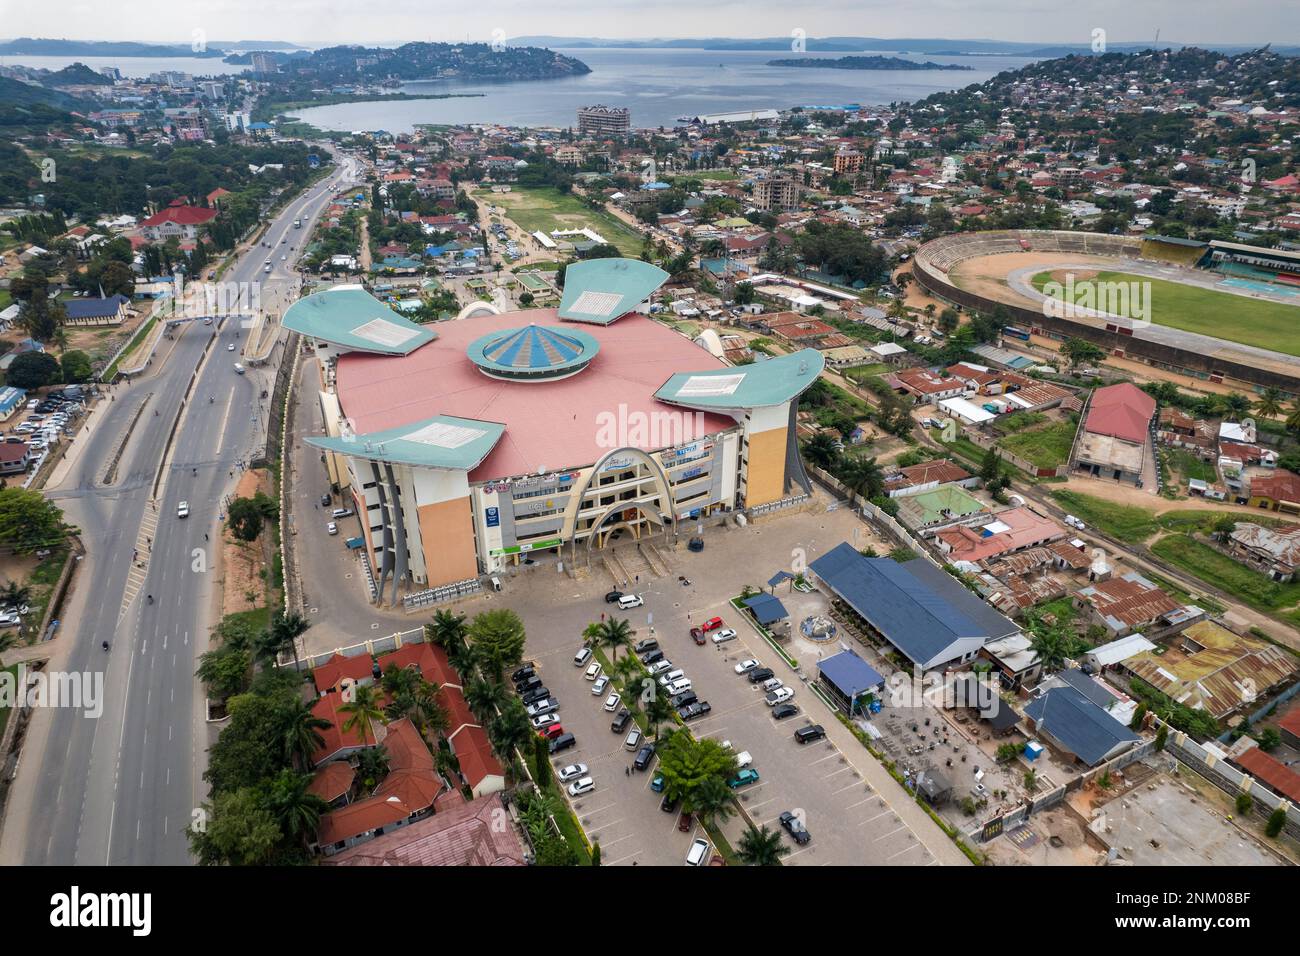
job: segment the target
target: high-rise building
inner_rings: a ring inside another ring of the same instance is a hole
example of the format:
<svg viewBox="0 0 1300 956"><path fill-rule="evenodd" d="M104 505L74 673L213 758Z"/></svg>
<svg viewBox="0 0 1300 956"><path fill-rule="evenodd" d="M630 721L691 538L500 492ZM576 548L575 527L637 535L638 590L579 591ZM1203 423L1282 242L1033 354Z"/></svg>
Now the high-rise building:
<svg viewBox="0 0 1300 956"><path fill-rule="evenodd" d="M578 129L579 135L626 135L630 129L630 111L626 108L601 105L580 107L577 111Z"/></svg>
<svg viewBox="0 0 1300 956"><path fill-rule="evenodd" d="M251 57L251 64L253 72L259 75L268 75L276 72L276 67L275 60L270 55L263 53L253 53Z"/></svg>
<svg viewBox="0 0 1300 956"><path fill-rule="evenodd" d="M753 189L754 205L761 210L787 212L797 210L801 193L801 186L794 177L787 173L776 173L768 178L755 182Z"/></svg>

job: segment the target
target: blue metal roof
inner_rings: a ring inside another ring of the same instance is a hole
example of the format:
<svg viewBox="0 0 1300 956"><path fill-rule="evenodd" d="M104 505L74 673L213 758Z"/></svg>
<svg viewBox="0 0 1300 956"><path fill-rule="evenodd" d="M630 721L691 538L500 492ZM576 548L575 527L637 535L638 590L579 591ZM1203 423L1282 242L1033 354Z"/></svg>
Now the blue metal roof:
<svg viewBox="0 0 1300 956"><path fill-rule="evenodd" d="M889 558L866 558L845 542L810 564L817 576L913 661L922 664L940 657L954 642L966 638L995 639L1018 631L1015 625L922 557L901 564Z"/></svg>
<svg viewBox="0 0 1300 956"><path fill-rule="evenodd" d="M773 587L787 580L793 580L794 576L785 570L781 570L768 579L767 584Z"/></svg>
<svg viewBox="0 0 1300 956"><path fill-rule="evenodd" d="M505 430L504 424L447 416L436 416L431 418L379 432L333 437L310 436L305 439L310 445L332 452L358 458L453 470L471 470L483 461L496 445Z"/></svg>
<svg viewBox="0 0 1300 956"><path fill-rule="evenodd" d="M749 608L758 622L765 626L788 617L788 612L780 600L772 594L763 593L743 600L743 604Z"/></svg>
<svg viewBox="0 0 1300 956"><path fill-rule="evenodd" d="M1055 740L1090 766L1100 762L1121 743L1137 743L1139 736L1087 698L1072 686L1053 688L1025 708L1025 714Z"/></svg>
<svg viewBox="0 0 1300 956"><path fill-rule="evenodd" d="M1074 688L1098 706L1107 709L1119 699L1112 694L1098 682L1078 668L1071 668L1058 672L1055 676Z"/></svg>
<svg viewBox="0 0 1300 956"><path fill-rule="evenodd" d="M298 300L286 310L281 323L287 328L315 339L331 343L344 351L356 351L393 355L406 355L435 338L436 334L432 329L412 322L393 310L359 286L349 285L330 288Z"/></svg>
<svg viewBox="0 0 1300 956"><path fill-rule="evenodd" d="M652 264L633 259L611 258L579 261L565 267L564 288L558 316L565 320L607 325L635 309L652 295L669 277L668 273Z"/></svg>
<svg viewBox="0 0 1300 956"><path fill-rule="evenodd" d="M567 329L562 331L544 326L529 325L525 327L488 333L471 343L467 349L468 356L483 372L497 377L529 379L552 378L579 371L592 361L599 351L599 342L586 332Z"/></svg>
<svg viewBox="0 0 1300 956"><path fill-rule="evenodd" d="M663 401L698 410L736 410L780 405L798 396L816 380L825 366L825 356L818 350L809 348L749 365L675 374L655 392L655 397Z"/></svg>
<svg viewBox="0 0 1300 956"><path fill-rule="evenodd" d="M884 678L871 666L850 651L844 651L818 662L819 672L847 697L851 699L864 692L873 690L883 684Z"/></svg>

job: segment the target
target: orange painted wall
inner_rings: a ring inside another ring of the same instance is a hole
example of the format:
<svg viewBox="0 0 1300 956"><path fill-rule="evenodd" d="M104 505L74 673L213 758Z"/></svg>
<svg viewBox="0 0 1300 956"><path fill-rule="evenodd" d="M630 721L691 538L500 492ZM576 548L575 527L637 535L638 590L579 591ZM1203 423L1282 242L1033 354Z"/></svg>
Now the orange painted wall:
<svg viewBox="0 0 1300 956"><path fill-rule="evenodd" d="M784 494L784 470L786 453L787 431L784 427L750 435L748 447L747 482L745 506L752 507L781 499Z"/></svg>
<svg viewBox="0 0 1300 956"><path fill-rule="evenodd" d="M420 506L418 510L419 531L427 570L427 583L431 587L452 583L476 576L478 571L475 553L470 498L467 496L439 503Z"/></svg>

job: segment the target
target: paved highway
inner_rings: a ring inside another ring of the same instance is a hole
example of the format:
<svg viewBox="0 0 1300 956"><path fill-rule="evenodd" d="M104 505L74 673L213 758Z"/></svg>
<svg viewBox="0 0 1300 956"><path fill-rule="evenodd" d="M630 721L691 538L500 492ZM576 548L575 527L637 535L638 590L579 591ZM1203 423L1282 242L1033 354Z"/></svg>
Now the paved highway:
<svg viewBox="0 0 1300 956"><path fill-rule="evenodd" d="M49 492L81 530L88 553L79 570L50 668L81 671L105 669L105 712L96 720L70 709L39 710L33 717L6 817L0 860L30 864L185 864L191 860L185 830L207 793L202 777L209 738L202 691L193 674L219 610L216 558L217 523L239 467L265 439L269 378L233 370L248 335L236 317L208 326L197 320L175 327L174 340L164 340L148 375L114 389L114 398L91 415L86 443L60 487ZM257 245L229 270L223 281L295 283L283 238L300 247L310 224L340 182L355 174L354 162L345 158L343 168L293 202L272 222L263 240L276 248L271 275L263 271L269 251ZM197 368L197 377L166 461L168 435ZM117 471L104 483L109 464L130 431ZM189 518L176 517L180 500L190 503ZM165 469L154 499L155 477Z"/></svg>

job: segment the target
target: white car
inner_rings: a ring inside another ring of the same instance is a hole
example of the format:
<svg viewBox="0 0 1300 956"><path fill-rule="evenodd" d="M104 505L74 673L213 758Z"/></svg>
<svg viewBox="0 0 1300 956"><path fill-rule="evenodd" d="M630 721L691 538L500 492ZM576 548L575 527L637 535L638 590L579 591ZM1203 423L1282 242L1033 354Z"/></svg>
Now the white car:
<svg viewBox="0 0 1300 956"><path fill-rule="evenodd" d="M683 678L667 685L665 689L670 696L674 696L694 688L690 679Z"/></svg>
<svg viewBox="0 0 1300 956"><path fill-rule="evenodd" d="M754 659L746 659L735 665L734 669L736 674L744 674L751 670L755 669L761 665L761 661Z"/></svg>
<svg viewBox="0 0 1300 956"><path fill-rule="evenodd" d="M560 719L558 715L554 714L546 714L532 718L531 723L532 727L536 730L542 730L553 724L559 723Z"/></svg>
<svg viewBox="0 0 1300 956"><path fill-rule="evenodd" d="M750 766L753 762L753 758L749 751L743 751L736 755L737 766L739 770Z"/></svg>
<svg viewBox="0 0 1300 956"><path fill-rule="evenodd" d="M621 701L621 697L619 693L615 692L609 695L605 701L603 707L606 712L614 712L619 708Z"/></svg>
<svg viewBox="0 0 1300 956"><path fill-rule="evenodd" d="M227 351L231 352L235 351L235 346L232 342L227 345Z"/></svg>
<svg viewBox="0 0 1300 956"><path fill-rule="evenodd" d="M762 684L762 690L766 692L774 691L784 686L783 682L780 678L774 677L769 679Z"/></svg>
<svg viewBox="0 0 1300 956"><path fill-rule="evenodd" d="M578 763L569 765L558 771L557 776L560 782L568 782L571 780L585 776L588 772L588 766L583 763Z"/></svg>
<svg viewBox="0 0 1300 956"><path fill-rule="evenodd" d="M653 676L661 674L674 668L673 664L670 660L664 659L648 667L649 673Z"/></svg>
<svg viewBox="0 0 1300 956"><path fill-rule="evenodd" d="M593 683L592 692L593 696L599 696L604 693L609 683L609 676L602 675Z"/></svg>
<svg viewBox="0 0 1300 956"><path fill-rule="evenodd" d="M547 697L526 706L526 713L531 718L535 718L543 715L550 714L557 710L559 706L558 700L551 697Z"/></svg>
<svg viewBox="0 0 1300 956"><path fill-rule="evenodd" d="M706 840L697 838L692 843L685 860L686 865L691 866L704 866L708 859L710 848L710 844Z"/></svg>
<svg viewBox="0 0 1300 956"><path fill-rule="evenodd" d="M644 600L640 595L630 594L626 594L618 599L617 606L622 610L627 610L642 606L644 605Z"/></svg>
<svg viewBox="0 0 1300 956"><path fill-rule="evenodd" d="M685 677L684 669L674 669L660 676L658 680L660 686L666 687L675 682Z"/></svg>
<svg viewBox="0 0 1300 956"><path fill-rule="evenodd" d="M737 633L734 629L728 628L724 628L713 634L712 639L713 643L719 644L733 640L737 637Z"/></svg>
<svg viewBox="0 0 1300 956"><path fill-rule="evenodd" d="M1086 530L1086 526L1083 521L1072 515L1066 515L1065 520L1066 525L1081 531Z"/></svg>
<svg viewBox="0 0 1300 956"><path fill-rule="evenodd" d="M177 517L182 519L188 517L190 511L188 501L183 500L178 503Z"/></svg>
<svg viewBox="0 0 1300 956"><path fill-rule="evenodd" d="M602 668L600 662L593 662L586 670L584 675L586 680L595 681L601 674Z"/></svg>
<svg viewBox="0 0 1300 956"><path fill-rule="evenodd" d="M765 700L768 706L773 707L789 700L795 696L794 689L787 687L782 687L770 692L766 695Z"/></svg>
<svg viewBox="0 0 1300 956"><path fill-rule="evenodd" d="M332 536L338 534L338 528L336 522L329 522L327 525L327 534Z"/></svg>
<svg viewBox="0 0 1300 956"><path fill-rule="evenodd" d="M568 790L570 796L575 797L592 792L595 788L594 779L590 777L584 777L569 785Z"/></svg>

